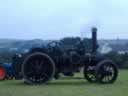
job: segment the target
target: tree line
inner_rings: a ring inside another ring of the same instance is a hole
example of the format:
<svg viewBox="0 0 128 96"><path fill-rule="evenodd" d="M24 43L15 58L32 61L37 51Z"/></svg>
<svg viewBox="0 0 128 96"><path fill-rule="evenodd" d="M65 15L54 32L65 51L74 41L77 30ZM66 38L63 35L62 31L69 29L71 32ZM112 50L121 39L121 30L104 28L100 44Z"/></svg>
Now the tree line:
<svg viewBox="0 0 128 96"><path fill-rule="evenodd" d="M126 69L127 68L128 70L128 53L122 54L118 54L118 52L112 51L103 55L105 55L105 57L106 57L113 60L115 63L116 61L117 66L120 68ZM0 50L0 63L11 63L12 61L12 59L13 55L17 52L15 51L10 51L7 49L5 50ZM60 42L67 47L72 46L72 47L78 43L81 39L78 37L67 37L62 39L61 38ZM91 39L85 38L84 37L83 41L85 45L86 50L90 50L92 47Z"/></svg>

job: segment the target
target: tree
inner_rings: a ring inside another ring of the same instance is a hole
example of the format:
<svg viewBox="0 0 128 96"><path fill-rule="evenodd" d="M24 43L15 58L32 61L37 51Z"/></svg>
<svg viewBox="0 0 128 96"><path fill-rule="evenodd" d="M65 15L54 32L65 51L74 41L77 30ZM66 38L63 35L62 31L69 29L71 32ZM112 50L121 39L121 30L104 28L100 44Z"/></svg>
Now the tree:
<svg viewBox="0 0 128 96"><path fill-rule="evenodd" d="M119 68L123 68L124 69L128 68L128 53L123 54L119 54L116 52L112 51L110 52L106 54L105 53L105 57L106 57L112 60L117 64Z"/></svg>

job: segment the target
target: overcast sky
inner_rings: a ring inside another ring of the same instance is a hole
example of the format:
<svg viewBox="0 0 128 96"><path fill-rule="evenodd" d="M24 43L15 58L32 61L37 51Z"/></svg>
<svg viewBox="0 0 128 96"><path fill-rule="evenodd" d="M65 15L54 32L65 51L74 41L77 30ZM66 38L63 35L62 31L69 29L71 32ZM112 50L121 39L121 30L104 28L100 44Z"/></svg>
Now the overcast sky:
<svg viewBox="0 0 128 96"><path fill-rule="evenodd" d="M0 0L0 38L27 39L57 39L68 36L80 36L82 35L83 37L88 35L92 26L97 26L99 30L98 31L98 38L105 38L109 39L122 38L128 38L128 0Z"/></svg>

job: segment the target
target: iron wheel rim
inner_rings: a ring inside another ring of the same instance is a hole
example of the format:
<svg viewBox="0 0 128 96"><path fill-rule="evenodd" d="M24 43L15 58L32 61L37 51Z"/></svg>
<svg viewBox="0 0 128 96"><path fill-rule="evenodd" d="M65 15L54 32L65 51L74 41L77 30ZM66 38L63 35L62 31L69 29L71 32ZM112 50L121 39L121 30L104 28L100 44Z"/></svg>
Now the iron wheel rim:
<svg viewBox="0 0 128 96"><path fill-rule="evenodd" d="M42 53L36 52L38 53L34 53L27 57L26 60L25 59L23 65L22 69L24 70L22 70L24 81L30 84L34 84L38 85L39 84L44 84L48 82L46 81L48 81L54 76L55 70L54 62L52 60L48 55Z"/></svg>

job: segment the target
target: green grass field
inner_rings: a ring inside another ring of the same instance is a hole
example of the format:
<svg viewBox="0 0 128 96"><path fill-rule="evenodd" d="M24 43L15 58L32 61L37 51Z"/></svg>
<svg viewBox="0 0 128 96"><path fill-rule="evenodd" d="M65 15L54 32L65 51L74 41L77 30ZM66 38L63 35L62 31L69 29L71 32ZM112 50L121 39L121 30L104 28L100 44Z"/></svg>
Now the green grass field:
<svg viewBox="0 0 128 96"><path fill-rule="evenodd" d="M27 85L22 82L24 81L8 80L4 81L0 81L0 96L124 96L128 95L128 71L121 70L117 81L113 84L104 85L98 84L92 84L87 82L86 80L82 79L64 78L62 78L58 80L53 80L46 85L36 86ZM81 76L79 75L75 77L82 77L82 73Z"/></svg>

